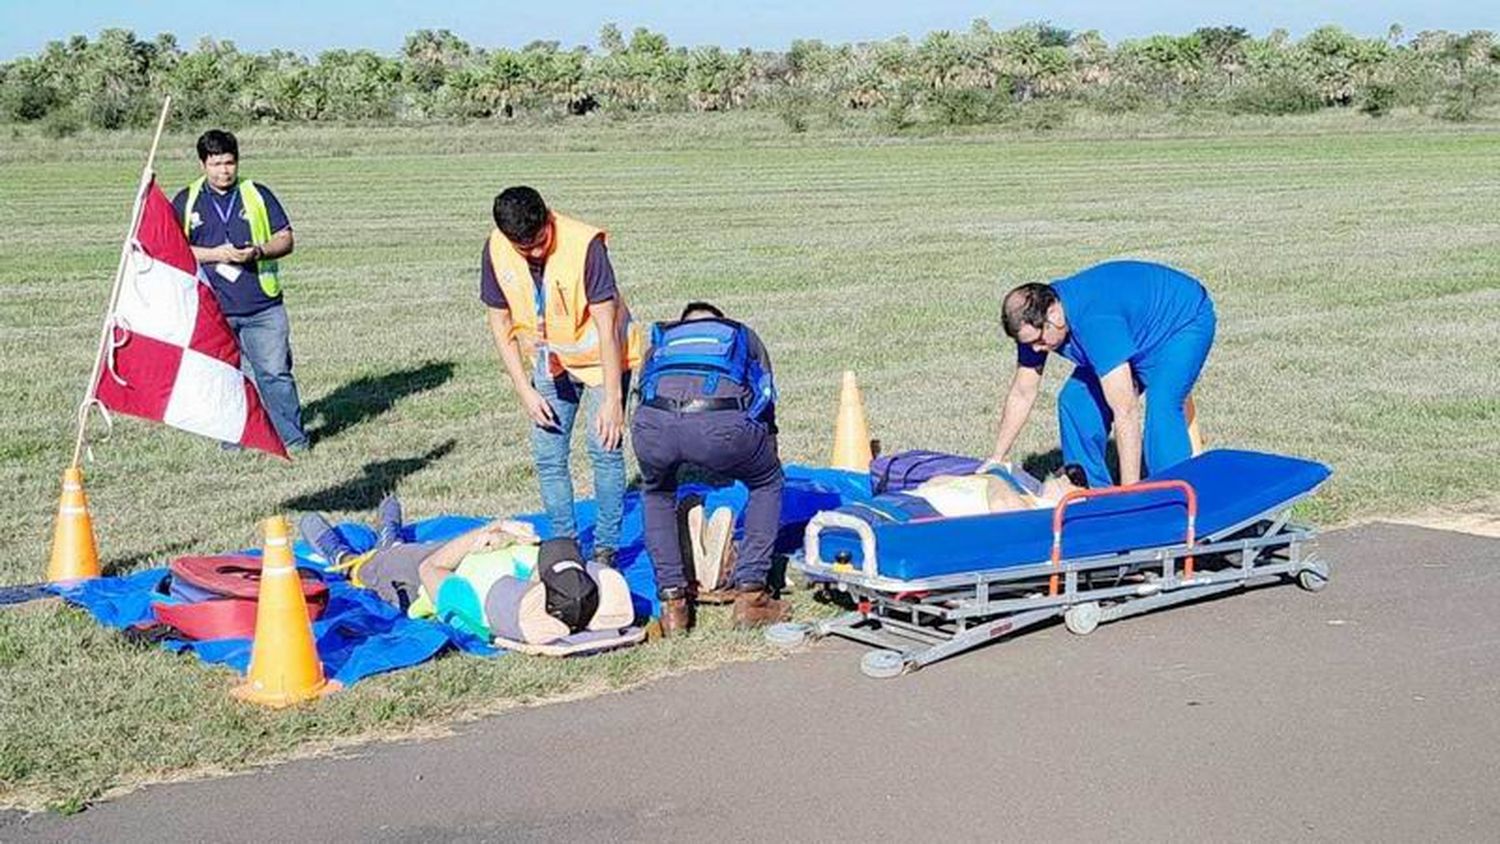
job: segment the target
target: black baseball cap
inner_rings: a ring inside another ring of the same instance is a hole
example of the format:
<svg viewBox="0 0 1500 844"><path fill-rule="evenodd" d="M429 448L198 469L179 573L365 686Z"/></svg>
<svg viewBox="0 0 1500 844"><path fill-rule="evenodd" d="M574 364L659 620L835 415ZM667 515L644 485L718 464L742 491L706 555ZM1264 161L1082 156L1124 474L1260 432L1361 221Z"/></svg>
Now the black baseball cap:
<svg viewBox="0 0 1500 844"><path fill-rule="evenodd" d="M538 556L538 572L546 592L546 609L549 615L567 625L571 633L576 633L586 628L599 606L599 586L588 573L580 547L574 538L562 537L545 540L540 544Z"/></svg>

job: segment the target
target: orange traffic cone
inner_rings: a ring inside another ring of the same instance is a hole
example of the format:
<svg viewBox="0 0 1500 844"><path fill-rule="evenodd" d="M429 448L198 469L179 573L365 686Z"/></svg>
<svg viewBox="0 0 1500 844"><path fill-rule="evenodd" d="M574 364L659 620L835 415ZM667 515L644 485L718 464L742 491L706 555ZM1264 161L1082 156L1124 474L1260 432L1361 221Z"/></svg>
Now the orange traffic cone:
<svg viewBox="0 0 1500 844"><path fill-rule="evenodd" d="M234 689L234 694L241 699L274 707L284 707L334 691L337 685L326 680L317 654L303 591L292 553L287 523L283 517L275 516L264 523L265 538L255 631L247 682Z"/></svg>
<svg viewBox="0 0 1500 844"><path fill-rule="evenodd" d="M1184 411L1188 427L1192 455L1196 456L1202 453L1204 449L1201 432L1197 420L1195 403L1191 394L1184 402Z"/></svg>
<svg viewBox="0 0 1500 844"><path fill-rule="evenodd" d="M861 394L853 371L844 371L836 421L835 435L831 463L832 467L861 472L867 471L873 458Z"/></svg>
<svg viewBox="0 0 1500 844"><path fill-rule="evenodd" d="M65 470L58 511L56 517L51 555L47 573L48 581L54 583L96 578L102 575L80 467L71 466Z"/></svg>

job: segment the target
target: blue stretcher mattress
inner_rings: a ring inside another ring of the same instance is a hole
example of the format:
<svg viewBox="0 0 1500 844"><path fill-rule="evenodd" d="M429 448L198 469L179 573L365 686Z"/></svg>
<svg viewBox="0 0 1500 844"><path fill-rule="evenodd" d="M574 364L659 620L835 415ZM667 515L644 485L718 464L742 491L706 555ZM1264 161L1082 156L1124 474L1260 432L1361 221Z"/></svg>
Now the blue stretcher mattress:
<svg viewBox="0 0 1500 844"><path fill-rule="evenodd" d="M1049 509L920 521L894 522L873 525L879 576L904 580L1036 564L1051 559L1053 510ZM1151 480L1180 479L1192 485L1198 496L1197 533L1199 538L1227 529L1311 492L1330 476L1329 468L1317 462L1251 451L1213 449L1155 476ZM1064 559L1170 546L1182 542L1186 527L1186 505L1181 491L1170 490L1083 501L1067 507L1062 542ZM844 553L857 570L864 558L857 535L848 529L824 528L819 536L820 558L827 563Z"/></svg>

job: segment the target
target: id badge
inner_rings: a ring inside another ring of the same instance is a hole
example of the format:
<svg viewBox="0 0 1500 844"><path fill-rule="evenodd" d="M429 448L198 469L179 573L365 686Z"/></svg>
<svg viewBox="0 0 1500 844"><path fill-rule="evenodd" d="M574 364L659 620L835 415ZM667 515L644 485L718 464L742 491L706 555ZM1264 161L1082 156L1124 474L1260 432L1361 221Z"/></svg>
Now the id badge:
<svg viewBox="0 0 1500 844"><path fill-rule="evenodd" d="M241 268L236 264L226 262L222 262L214 265L215 272L222 278L231 283L236 282L240 276L242 272ZM226 240L225 247L230 245Z"/></svg>

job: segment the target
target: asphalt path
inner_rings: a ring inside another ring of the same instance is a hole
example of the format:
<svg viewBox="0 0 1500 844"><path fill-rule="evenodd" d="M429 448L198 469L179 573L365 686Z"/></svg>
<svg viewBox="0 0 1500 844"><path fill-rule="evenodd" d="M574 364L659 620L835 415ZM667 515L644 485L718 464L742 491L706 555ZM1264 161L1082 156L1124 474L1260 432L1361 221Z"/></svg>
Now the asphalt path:
<svg viewBox="0 0 1500 844"><path fill-rule="evenodd" d="M1058 625L1031 632L894 680L870 680L858 673L859 646L826 640L781 660L695 672L603 698L519 710L466 725L452 738L361 747L342 757L300 761L226 778L151 787L73 815L0 816L0 841L154 841L867 840L871 839L1231 841L1298 840L1496 840L1500 835L1500 540L1405 526L1375 524L1324 535L1319 552L1334 568L1328 589L1313 595L1291 586L1265 588L1122 621L1077 638Z"/></svg>

